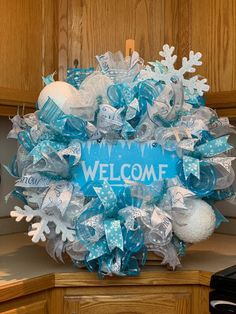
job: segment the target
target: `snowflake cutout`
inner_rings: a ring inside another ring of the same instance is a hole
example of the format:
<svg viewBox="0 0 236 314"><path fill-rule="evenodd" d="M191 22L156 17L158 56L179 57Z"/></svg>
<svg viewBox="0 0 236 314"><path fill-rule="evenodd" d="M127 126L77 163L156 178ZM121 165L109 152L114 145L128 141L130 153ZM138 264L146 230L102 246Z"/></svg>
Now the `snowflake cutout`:
<svg viewBox="0 0 236 314"><path fill-rule="evenodd" d="M160 56L163 57L163 60L154 62L149 62L150 65L148 66L140 72L139 80L153 79L157 81L164 81L167 85L171 84L173 78L178 77L182 82L183 86L187 89L186 94L195 95L196 93L201 96L210 89L207 83L207 78L200 79L198 75L196 75L188 79L185 78L186 73L194 73L196 70L196 66L202 65L202 61L200 61L202 54L199 52L195 53L192 51L190 51L188 60L185 56L182 60L182 65L180 69L175 69L174 65L177 59L177 56L173 54L175 48L173 46L165 45L164 44L163 49L164 50L159 52Z"/></svg>
<svg viewBox="0 0 236 314"><path fill-rule="evenodd" d="M35 217L41 218L41 220L32 224L32 229L28 233L29 236L32 236L32 242L36 243L40 241L46 241L46 234L50 233L49 223L54 223L55 227L55 234L61 234L61 238L63 242L68 241L74 241L74 230L67 228L66 224L60 218L55 215L51 215L47 214L44 210L40 209L32 209L29 205L25 205L23 209L18 206L15 206L13 211L11 211L10 216L16 218L17 222L21 221L24 217L28 223Z"/></svg>

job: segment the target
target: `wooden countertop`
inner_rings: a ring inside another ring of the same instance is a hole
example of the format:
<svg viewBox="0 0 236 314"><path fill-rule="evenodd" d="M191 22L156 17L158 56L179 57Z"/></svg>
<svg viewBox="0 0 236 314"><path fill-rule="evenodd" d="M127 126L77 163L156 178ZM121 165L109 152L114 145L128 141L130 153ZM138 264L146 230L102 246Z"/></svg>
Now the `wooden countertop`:
<svg viewBox="0 0 236 314"><path fill-rule="evenodd" d="M187 254L182 260L182 267L175 271L168 271L164 266L147 266L143 267L140 277L132 277L118 278L114 277L103 280L99 280L95 273L90 273L83 269L77 269L69 262L62 264L57 263L47 255L44 247L33 244L28 236L24 234L13 234L0 237L0 302L6 300L31 293L55 287L91 286L124 285L164 285L199 284L209 286L210 278L212 273L236 264L236 236L215 234L208 240L190 247Z"/></svg>

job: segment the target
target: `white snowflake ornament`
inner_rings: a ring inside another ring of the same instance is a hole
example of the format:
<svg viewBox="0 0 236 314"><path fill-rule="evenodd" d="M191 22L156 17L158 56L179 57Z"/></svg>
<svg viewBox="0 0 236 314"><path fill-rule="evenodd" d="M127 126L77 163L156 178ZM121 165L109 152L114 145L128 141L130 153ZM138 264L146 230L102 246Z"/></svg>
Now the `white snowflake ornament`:
<svg viewBox="0 0 236 314"><path fill-rule="evenodd" d="M68 228L68 227L64 221L55 215L51 215L47 214L44 210L40 209L32 209L29 205L24 205L24 209L20 208L19 206L15 206L13 211L10 212L11 217L14 217L16 220L18 222L25 218L28 223L35 217L40 218L40 221L32 224L32 229L28 233L29 236L32 236L32 242L36 243L40 241L46 241L46 235L50 233L50 229L49 227L50 223L54 223L55 227L55 233L61 236L61 240L64 242L68 240L72 242L74 239L74 230Z"/></svg>
<svg viewBox="0 0 236 314"><path fill-rule="evenodd" d="M174 65L177 59L177 55L173 55L175 47L167 45L163 45L163 51L158 52L162 58L163 56L163 60L154 62L149 62L149 65L144 68L140 73L139 80L153 79L157 81L164 81L167 85L171 84L171 80L173 77L177 77L181 80L183 85L187 90L187 94L193 95L197 92L198 95L202 96L205 91L206 93L209 89L206 78L200 79L198 75L196 75L188 79L184 77L187 73L194 73L196 70L196 66L202 65L202 61L200 61L202 54L199 52L195 53L192 51L189 52L189 60L185 56L182 60L182 65L180 69L175 69Z"/></svg>

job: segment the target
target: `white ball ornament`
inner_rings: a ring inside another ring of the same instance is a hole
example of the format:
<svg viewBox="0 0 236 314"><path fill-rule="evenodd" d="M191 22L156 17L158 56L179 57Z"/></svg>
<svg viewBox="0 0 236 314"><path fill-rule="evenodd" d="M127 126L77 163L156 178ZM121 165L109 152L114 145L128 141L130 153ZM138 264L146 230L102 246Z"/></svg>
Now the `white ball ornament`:
<svg viewBox="0 0 236 314"><path fill-rule="evenodd" d="M186 206L189 210L189 215L179 215L177 221L173 221L173 230L179 239L184 241L188 243L194 243L202 241L208 238L214 231L216 222L216 218L214 212L212 208L209 204L204 201L200 199L186 199L185 202Z"/></svg>
<svg viewBox="0 0 236 314"><path fill-rule="evenodd" d="M43 107L45 103L48 99L50 97L66 115L71 113L71 109L77 105L78 97L78 92L76 88L69 84L65 82L61 81L55 81L45 86L40 93L38 100L38 106L40 110Z"/></svg>
<svg viewBox="0 0 236 314"><path fill-rule="evenodd" d="M107 77L99 72L95 72L86 78L81 85L79 90L67 83L62 81L56 81L49 84L44 87L39 96L38 101L38 106L40 110L43 107L49 97L52 99L65 114L72 114L80 117L85 120L90 121L94 120L95 113L98 108L98 104L97 100L99 97L103 99L103 101L108 102L107 97L107 90L110 85L112 85L112 81Z"/></svg>

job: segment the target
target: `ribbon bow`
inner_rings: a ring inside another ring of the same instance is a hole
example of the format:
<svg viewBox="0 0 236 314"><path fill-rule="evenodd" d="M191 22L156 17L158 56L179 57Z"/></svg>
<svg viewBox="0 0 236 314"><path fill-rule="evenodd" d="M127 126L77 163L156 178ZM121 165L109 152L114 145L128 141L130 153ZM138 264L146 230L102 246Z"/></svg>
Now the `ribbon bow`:
<svg viewBox="0 0 236 314"><path fill-rule="evenodd" d="M102 187L93 187L96 193L98 198L90 202L86 208L78 218L76 224L77 236L79 240L86 248L88 252L86 259L87 267L95 268L99 266L99 274L110 274L114 272L119 273L124 275L129 273L131 263L135 265L135 273L139 273L138 262L135 256L138 252L144 254L144 235L138 223L137 218L145 214L139 207L131 206L132 202L130 193L124 192L123 195L116 196L108 182L104 181Z"/></svg>
<svg viewBox="0 0 236 314"><path fill-rule="evenodd" d="M209 141L200 145L196 147L196 151L195 153L199 155L204 159L201 161L197 158L189 156L184 156L183 159L183 168L186 181L191 174L195 176L199 181L200 179L200 168L201 164L205 164L207 162L214 163L218 163L228 170L231 164L232 160L234 160L234 158L229 159L228 157L227 159L227 163L224 158L217 157L213 157L213 156L221 154L233 148L232 146L227 143L228 139L229 136L224 136Z"/></svg>

